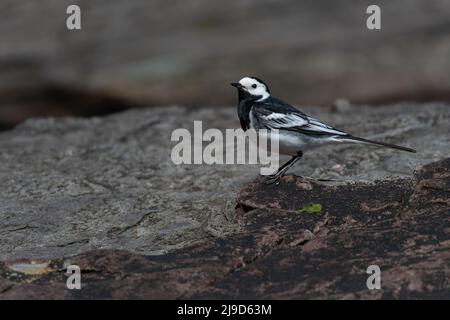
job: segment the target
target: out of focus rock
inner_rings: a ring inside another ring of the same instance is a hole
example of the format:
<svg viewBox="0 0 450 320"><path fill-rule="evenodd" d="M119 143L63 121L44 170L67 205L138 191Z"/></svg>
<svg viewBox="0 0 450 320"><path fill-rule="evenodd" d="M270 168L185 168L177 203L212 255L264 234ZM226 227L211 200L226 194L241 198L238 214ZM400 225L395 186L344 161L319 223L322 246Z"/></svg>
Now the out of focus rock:
<svg viewBox="0 0 450 320"><path fill-rule="evenodd" d="M106 1L54 0L28 1L2 0L0 7L0 126L10 127L30 116L77 115L77 108L92 115L104 114L106 105L95 105L90 109L67 97L65 104L53 104L44 91L38 96L40 88L64 88L69 92L107 92L112 92L126 101L145 101L150 105L179 104L193 106L223 106L235 102L235 93L227 84L246 74L258 76L266 80L275 94L289 102L316 105L331 105L336 97L345 97L353 103L382 104L403 101L450 101L450 27L449 20L450 2L446 0L428 0L425 6L422 0L378 0L376 4L382 8L382 30L368 30L366 26L366 9L373 1L318 1L228 0L219 6L208 0L162 2L142 0L127 1L111 0ZM66 29L67 7L73 4L80 5L82 14L82 30L70 31ZM120 105L128 108L134 104Z"/></svg>

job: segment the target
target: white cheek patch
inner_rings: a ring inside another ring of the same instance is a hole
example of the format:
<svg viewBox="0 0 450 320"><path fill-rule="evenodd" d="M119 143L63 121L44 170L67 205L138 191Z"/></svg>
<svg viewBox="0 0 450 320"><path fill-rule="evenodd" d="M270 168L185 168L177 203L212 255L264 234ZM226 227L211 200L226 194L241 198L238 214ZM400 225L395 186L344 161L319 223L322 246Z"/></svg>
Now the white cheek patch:
<svg viewBox="0 0 450 320"><path fill-rule="evenodd" d="M259 83L259 82L254 79L247 77L243 77L239 82L244 88L244 89L252 95L256 96L260 96L262 97L256 101L261 101L269 97L270 95L267 90L264 84ZM252 84L253 85L256 84L257 86L256 88L252 88Z"/></svg>
<svg viewBox="0 0 450 320"><path fill-rule="evenodd" d="M255 83L255 80L252 79L248 77L245 77L243 78L238 82L242 85L247 88L248 88L252 87L250 86Z"/></svg>
<svg viewBox="0 0 450 320"><path fill-rule="evenodd" d="M264 100L270 96L270 95L266 90L262 90L262 92L260 93L254 94L256 95L258 95L263 96L258 100L256 101L260 101Z"/></svg>

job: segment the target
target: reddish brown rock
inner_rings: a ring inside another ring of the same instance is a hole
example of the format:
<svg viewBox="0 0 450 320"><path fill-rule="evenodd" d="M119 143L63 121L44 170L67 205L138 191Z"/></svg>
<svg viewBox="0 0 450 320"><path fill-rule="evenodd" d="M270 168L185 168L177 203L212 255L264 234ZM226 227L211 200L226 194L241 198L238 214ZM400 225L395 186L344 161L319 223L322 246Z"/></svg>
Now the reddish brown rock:
<svg viewBox="0 0 450 320"><path fill-rule="evenodd" d="M371 299L428 298L450 299L450 257L450 158L427 166L417 171L413 179L388 180L367 184L360 183L332 186L295 177L286 177L279 186L266 186L259 178L238 194L238 213L243 231L227 238L218 239L162 256L145 256L117 250L91 251L71 258L40 262L43 272L35 272L36 267L11 268L14 262L3 262L0 266L0 299L18 298L25 299L48 298L70 299L85 298L132 298L136 299L223 298L291 299L308 298L354 299L365 298ZM64 269L67 264L77 264L82 270L82 290L68 290L65 286L66 278ZM375 264L381 268L381 290L367 290L367 266ZM22 270L33 270L33 274L21 273Z"/></svg>

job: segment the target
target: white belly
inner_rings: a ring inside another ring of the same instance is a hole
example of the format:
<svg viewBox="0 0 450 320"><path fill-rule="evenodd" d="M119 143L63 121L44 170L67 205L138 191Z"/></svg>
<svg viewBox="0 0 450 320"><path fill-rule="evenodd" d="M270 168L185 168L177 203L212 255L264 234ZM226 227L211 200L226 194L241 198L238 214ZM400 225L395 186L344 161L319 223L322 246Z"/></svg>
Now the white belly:
<svg viewBox="0 0 450 320"><path fill-rule="evenodd" d="M278 153L285 155L294 155L300 151L305 151L320 147L333 142L333 140L328 138L320 138L308 136L303 134L285 131L280 131L278 137L278 144L279 148ZM266 134L265 132L259 131L259 139L268 139L267 147L265 149L271 150L271 145L275 141L272 139L277 139L277 136L270 134ZM259 147L264 146L264 144L259 144Z"/></svg>

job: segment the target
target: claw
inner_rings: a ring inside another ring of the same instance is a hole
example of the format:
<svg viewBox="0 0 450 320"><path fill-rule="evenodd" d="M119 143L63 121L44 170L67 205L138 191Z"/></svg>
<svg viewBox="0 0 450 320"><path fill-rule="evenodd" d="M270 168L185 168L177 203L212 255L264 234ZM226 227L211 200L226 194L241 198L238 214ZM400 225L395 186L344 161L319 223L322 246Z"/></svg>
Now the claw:
<svg viewBox="0 0 450 320"><path fill-rule="evenodd" d="M270 184L274 184L279 185L281 177L279 176L275 175L273 176L269 176L269 177L265 182L265 184L270 185Z"/></svg>

